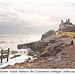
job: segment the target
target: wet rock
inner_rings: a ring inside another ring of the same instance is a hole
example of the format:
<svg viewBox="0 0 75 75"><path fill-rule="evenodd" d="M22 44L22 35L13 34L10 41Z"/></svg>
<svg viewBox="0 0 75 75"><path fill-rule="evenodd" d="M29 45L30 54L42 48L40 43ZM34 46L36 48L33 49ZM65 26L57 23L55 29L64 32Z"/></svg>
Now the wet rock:
<svg viewBox="0 0 75 75"><path fill-rule="evenodd" d="M61 52L64 46L63 43L58 43L60 42L52 44L49 46L49 45L45 47L45 48L40 51L39 56L43 57L50 56L54 56L58 53Z"/></svg>
<svg viewBox="0 0 75 75"><path fill-rule="evenodd" d="M32 51L33 52L31 52L26 55L33 56L37 56L37 53Z"/></svg>
<svg viewBox="0 0 75 75"><path fill-rule="evenodd" d="M31 60L30 56L27 60Z"/></svg>
<svg viewBox="0 0 75 75"><path fill-rule="evenodd" d="M26 58L26 62L29 62L31 60L30 56L27 60Z"/></svg>
<svg viewBox="0 0 75 75"><path fill-rule="evenodd" d="M21 56L22 55L15 55L9 59L13 59L13 58Z"/></svg>

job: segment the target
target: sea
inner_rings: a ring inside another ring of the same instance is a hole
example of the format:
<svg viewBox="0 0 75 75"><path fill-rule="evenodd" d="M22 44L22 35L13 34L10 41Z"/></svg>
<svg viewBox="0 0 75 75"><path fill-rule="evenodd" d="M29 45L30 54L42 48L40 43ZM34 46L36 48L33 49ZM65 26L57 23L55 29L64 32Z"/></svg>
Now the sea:
<svg viewBox="0 0 75 75"><path fill-rule="evenodd" d="M0 49L7 49L8 48L13 49L17 49L17 45L21 44L28 43L40 40L41 39L41 35L40 34L36 35L35 34L33 35L0 35Z"/></svg>
<svg viewBox="0 0 75 75"><path fill-rule="evenodd" d="M3 49L3 50L7 50L9 47L11 52L13 49L13 51L17 51L18 52L14 54L10 53L9 54L9 60L7 63L6 59L7 58L3 59L2 63L0 63L0 68L3 67L7 66L8 65L14 65L16 63L21 63L27 60L26 59L30 58L29 57L33 60L30 61L34 61L33 56L26 55L31 51L33 51L29 48L25 49L17 49L17 45L22 44L28 43L36 41L39 41L41 38L41 34L36 34L38 35L32 34L34 35L0 35L0 50ZM16 55L21 55L12 59L10 58ZM0 53L0 55L1 55L1 54Z"/></svg>

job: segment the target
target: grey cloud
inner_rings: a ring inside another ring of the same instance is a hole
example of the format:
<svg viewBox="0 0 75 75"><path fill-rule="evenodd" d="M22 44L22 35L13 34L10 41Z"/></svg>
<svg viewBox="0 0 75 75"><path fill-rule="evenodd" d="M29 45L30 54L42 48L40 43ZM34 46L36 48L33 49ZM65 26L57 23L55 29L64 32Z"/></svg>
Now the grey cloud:
<svg viewBox="0 0 75 75"><path fill-rule="evenodd" d="M4 22L0 22L0 34L36 34L37 33L38 34L43 33L52 28L48 27L47 27L45 26L46 27L40 26L36 26L38 27L34 26L33 27L29 26L21 26L20 24L8 22L2 23Z"/></svg>
<svg viewBox="0 0 75 75"><path fill-rule="evenodd" d="M5 34L5 33L8 34L6 33L10 34L8 33L13 34L19 34L23 33L23 34L38 33L42 33L50 29L55 29L56 31L58 27L61 20L62 19L64 19L71 18L74 23L75 21L74 22L75 16L75 14L74 16L75 12L75 5L73 4L30 4L32 5L28 4L22 4L24 5L20 4L0 4L0 33Z"/></svg>

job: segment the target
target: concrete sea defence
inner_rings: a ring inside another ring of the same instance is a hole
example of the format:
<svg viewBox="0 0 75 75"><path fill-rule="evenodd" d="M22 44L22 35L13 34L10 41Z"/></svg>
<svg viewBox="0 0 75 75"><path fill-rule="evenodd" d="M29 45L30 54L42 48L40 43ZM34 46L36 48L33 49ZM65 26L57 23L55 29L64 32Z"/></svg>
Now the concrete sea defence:
<svg viewBox="0 0 75 75"><path fill-rule="evenodd" d="M19 50L20 49L31 48L33 51L38 52L43 48L44 48L44 45L45 47L48 43L48 42L36 41L37 42L33 42L25 44L20 44L17 46Z"/></svg>

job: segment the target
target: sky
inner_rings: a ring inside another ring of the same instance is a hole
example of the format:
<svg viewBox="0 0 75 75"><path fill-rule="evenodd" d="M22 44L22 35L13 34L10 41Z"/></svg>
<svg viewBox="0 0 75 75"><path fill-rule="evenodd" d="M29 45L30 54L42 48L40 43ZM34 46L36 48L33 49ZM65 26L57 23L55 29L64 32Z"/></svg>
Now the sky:
<svg viewBox="0 0 75 75"><path fill-rule="evenodd" d="M74 25L75 23L75 3L0 3L0 34L42 34L46 32L51 29L51 30L55 30L56 31L59 27L59 25L62 19L63 19L64 23L66 20L66 19L70 19L70 20Z"/></svg>

